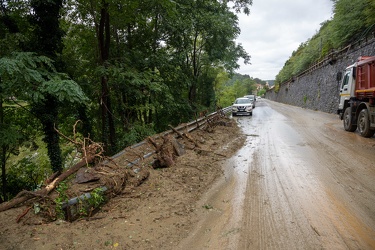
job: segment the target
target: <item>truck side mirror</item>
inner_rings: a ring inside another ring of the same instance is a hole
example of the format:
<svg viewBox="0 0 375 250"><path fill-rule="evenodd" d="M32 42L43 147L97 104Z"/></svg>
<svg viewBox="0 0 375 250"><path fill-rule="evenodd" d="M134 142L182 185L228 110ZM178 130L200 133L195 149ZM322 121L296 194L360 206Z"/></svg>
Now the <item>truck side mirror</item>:
<svg viewBox="0 0 375 250"><path fill-rule="evenodd" d="M342 72L340 71L341 72L337 72L336 78L338 82L342 80Z"/></svg>

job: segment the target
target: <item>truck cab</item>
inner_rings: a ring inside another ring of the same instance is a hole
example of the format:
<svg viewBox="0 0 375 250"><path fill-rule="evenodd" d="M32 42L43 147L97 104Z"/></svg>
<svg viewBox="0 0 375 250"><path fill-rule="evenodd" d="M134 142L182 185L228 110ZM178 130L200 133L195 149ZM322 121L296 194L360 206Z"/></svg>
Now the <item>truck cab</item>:
<svg viewBox="0 0 375 250"><path fill-rule="evenodd" d="M340 90L340 99L338 112L340 116L340 119L343 119L343 113L348 105L351 96L354 96L355 86L355 80L353 72L355 72L355 69L354 64L346 68L344 76L341 83Z"/></svg>
<svg viewBox="0 0 375 250"><path fill-rule="evenodd" d="M375 132L375 56L370 57L359 57L355 63L347 67L343 78L340 85L340 98L337 112L341 120L343 120L344 130L351 132L358 130L362 137L372 137Z"/></svg>

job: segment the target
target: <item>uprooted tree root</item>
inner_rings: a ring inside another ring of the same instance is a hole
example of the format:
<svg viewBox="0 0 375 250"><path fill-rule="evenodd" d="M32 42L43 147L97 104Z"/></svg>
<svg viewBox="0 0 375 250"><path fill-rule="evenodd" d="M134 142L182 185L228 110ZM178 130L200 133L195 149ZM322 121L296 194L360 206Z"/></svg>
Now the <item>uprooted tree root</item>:
<svg viewBox="0 0 375 250"><path fill-rule="evenodd" d="M149 137L148 141L155 149L156 154L156 158L153 164L153 168L165 168L172 167L175 163L176 158L184 154L185 152L185 148L194 149L200 149L199 140L193 138L191 134L187 132L181 132L177 130L170 125L169 127L171 128L173 132L177 134L177 136L167 135L162 135L162 143L157 143L153 138ZM199 128L207 132L212 133L217 125L224 126L232 126L231 122L226 122L224 118L226 117L224 113L219 113L211 118L207 118L207 121L205 127ZM180 138L186 142L180 143L176 138Z"/></svg>
<svg viewBox="0 0 375 250"><path fill-rule="evenodd" d="M78 122L78 120L74 126L74 137L75 138L71 139L64 135L56 129L59 134L68 140L76 145L78 151L82 152L82 156L80 161L62 173L55 173L45 181L46 185L42 188L38 190L33 192L24 190L17 194L17 196L11 200L7 202L0 204L0 212L11 208L26 202L33 202L36 200L48 200L49 195L57 186L79 170L83 167L101 160L103 159L103 149L102 144L94 142L88 138L84 138L81 142L76 138L75 128Z"/></svg>
<svg viewBox="0 0 375 250"><path fill-rule="evenodd" d="M75 124L73 126L73 139L68 137L62 133L56 128L55 129L57 133L75 146L78 152L82 154L82 159L88 159L89 157L93 157L99 161L103 160L104 156L104 152L103 145L104 144L92 141L89 137L84 137L82 141L77 135L76 131L76 127L80 121L81 120L77 120ZM87 165L91 163L91 162L86 161Z"/></svg>
<svg viewBox="0 0 375 250"><path fill-rule="evenodd" d="M139 162L129 167L119 166L111 159L104 157L102 144L94 142L88 138L81 140L77 138L75 131L78 120L74 126L73 139L69 138L58 131L60 135L75 145L77 149L82 155L81 161L76 164L62 173L51 176L42 189L33 192L27 191L22 191L13 199L8 202L0 204L0 212L20 205L24 205L25 209L17 218L17 222L29 220L30 224L37 213L38 221L48 222L62 217L66 220L71 221L85 217L91 217L106 200L117 195L122 193L126 186L133 187L139 186L149 177L150 173L149 168L145 166L144 162ZM154 146L156 152L153 164L153 168L166 167L170 167L174 165L177 157L183 155L186 149L196 150L207 153L211 153L200 148L200 140L187 133L183 133L173 130L178 135L175 137L171 135L162 137L158 142L150 137L147 141ZM214 127L218 125L223 126L232 126L223 119L216 118L208 121L206 128L199 128L208 132L213 132ZM55 190L61 185L68 185L67 189L63 195ZM34 214L28 212L34 208ZM68 204L73 200L74 204ZM176 139L181 137L182 141Z"/></svg>
<svg viewBox="0 0 375 250"><path fill-rule="evenodd" d="M55 173L45 180L45 186L36 191L29 191L23 190L14 198L7 202L0 204L0 212L21 205L28 207L15 219L19 222L27 216L29 211L33 208L36 215L44 222L52 221L60 218L68 221L72 221L84 217L91 217L98 208L108 199L122 192L128 182L131 185L137 186L147 179L149 175L147 168L140 168L136 166L129 168L119 167L114 161L109 158L104 156L104 152L102 144L93 141L89 138L79 139L76 135L76 127L79 121L73 125L73 138L69 138L56 129L57 132L64 138L75 145L77 151L81 153L82 157L80 161L62 173ZM67 187L64 189L60 188L63 186Z"/></svg>

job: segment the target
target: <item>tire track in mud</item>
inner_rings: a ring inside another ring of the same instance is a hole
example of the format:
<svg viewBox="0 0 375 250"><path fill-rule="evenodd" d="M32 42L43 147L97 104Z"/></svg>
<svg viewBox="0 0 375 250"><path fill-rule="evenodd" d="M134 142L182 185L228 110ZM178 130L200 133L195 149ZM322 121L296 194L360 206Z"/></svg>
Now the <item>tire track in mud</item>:
<svg viewBox="0 0 375 250"><path fill-rule="evenodd" d="M373 155L364 152L362 143L357 145L359 156L365 156L359 160L363 163L357 171L349 170L356 162L356 158L347 147L353 147L353 142L344 140L337 144L330 142L326 138L334 141L338 138L333 133L332 128L321 127L322 122L311 121L311 115L314 121L316 114L312 114L305 111L277 104L277 112L268 107L264 107L254 114L254 118L258 116L257 124L260 141L259 146L253 155L254 159L250 167L251 171L249 178L244 209L248 211L244 213L242 232L239 244L239 249L368 249L374 249L374 193L373 170L367 165L374 159ZM359 187L362 193L354 189L354 186ZM337 146L344 152L336 152Z"/></svg>
<svg viewBox="0 0 375 250"><path fill-rule="evenodd" d="M275 120L278 123L285 118L269 109L264 107L257 113L260 118L256 122L260 140L257 149L253 155L253 161L247 187L247 194L244 207L247 211L243 220L244 222L239 249L300 249L310 247L319 248L319 244L314 236L315 232L302 212L302 206L299 201L296 189L300 188L303 178L298 171L293 171L293 167L299 166L298 159L294 160L294 164L292 166L289 161L284 162L281 158L296 158L290 152L289 145L283 142L282 138L279 139L278 130L275 130ZM282 127L282 129L287 131L288 127ZM299 178L301 181L294 181Z"/></svg>
<svg viewBox="0 0 375 250"><path fill-rule="evenodd" d="M337 117L330 114L297 108L289 109L286 115L294 119L293 124L297 125L299 131L314 151L316 163L313 169L320 179L323 192L327 201L321 199L321 206L326 206L325 210L326 220L330 222L330 226L334 228L335 234L326 230L331 239L324 238L324 242L336 241L340 245L345 246L351 249L355 248L366 249L375 249L375 213L374 209L375 203L375 186L374 177L375 173L374 160L374 142L373 138L363 138L357 133L350 133L346 132ZM301 109L303 112L303 117L301 114Z"/></svg>
<svg viewBox="0 0 375 250"><path fill-rule="evenodd" d="M319 113L264 100L259 102L251 117L235 117L237 122L247 136L246 144L228 162L226 168L230 170L230 176L208 201L218 209L208 214L183 249L249 249L375 249L375 169L371 164L375 159L373 152L372 142L364 141L349 134L349 139L345 139L344 132L339 129L339 124L328 114ZM363 158L356 159L357 155ZM354 167L357 162L360 166Z"/></svg>

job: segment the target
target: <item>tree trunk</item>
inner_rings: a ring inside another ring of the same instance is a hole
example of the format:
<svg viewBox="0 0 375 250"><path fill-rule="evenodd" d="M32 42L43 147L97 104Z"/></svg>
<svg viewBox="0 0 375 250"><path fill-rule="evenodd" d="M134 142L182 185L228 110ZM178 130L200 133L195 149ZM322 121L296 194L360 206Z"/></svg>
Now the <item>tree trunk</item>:
<svg viewBox="0 0 375 250"><path fill-rule="evenodd" d="M36 114L38 118L41 122L43 126L44 137L43 140L47 145L48 155L50 159L52 167L53 172L61 172L63 168L62 160L61 151L59 143L59 135L55 129L58 127L57 120L58 122L58 104L56 98L49 95L43 103L38 103L33 106L32 111Z"/></svg>
<svg viewBox="0 0 375 250"><path fill-rule="evenodd" d="M193 70L193 74L192 78L193 80L191 85L189 89L189 100L192 106L194 112L196 112L196 106L197 92L197 88L199 73L199 56L198 41L199 33L197 30L195 33L193 44L192 66Z"/></svg>
<svg viewBox="0 0 375 250"><path fill-rule="evenodd" d="M61 60L59 56L62 52L62 37L63 33L59 25L60 17L60 11L62 7L62 0L53 0L49 1L31 0L29 5L32 7L33 13L31 16L32 23L36 26L36 33L29 42L30 51L35 51L42 55L48 56L55 61L54 65L58 71L62 69ZM58 121L58 102L56 98L50 95L48 95L43 103L35 104L33 108L43 126L44 140L47 144L48 151L48 155L50 159L53 171L62 171L62 161L61 150L59 144L59 136L54 128L57 127Z"/></svg>
<svg viewBox="0 0 375 250"><path fill-rule="evenodd" d="M100 106L101 110L102 130L102 140L105 145L104 146L106 154L111 154L114 149L115 151L116 142L114 122L110 96L110 90L108 84L108 77L104 75L101 78L101 91ZM98 37L100 59L99 64L106 68L106 63L109 58L110 36L110 20L108 10L109 4L104 0L102 0L103 6L101 10L101 14L97 37Z"/></svg>
<svg viewBox="0 0 375 250"><path fill-rule="evenodd" d="M7 154L6 146L2 146L1 159L1 165L2 183L2 192L3 200L0 196L0 203L6 200L7 188L7 184L6 167L6 152Z"/></svg>
<svg viewBox="0 0 375 250"><path fill-rule="evenodd" d="M0 165L1 163L2 184L2 192L4 199L5 201L6 199L7 184L6 173L6 154L7 150L6 149L6 145L2 145L1 150L1 160ZM0 99L0 127L2 127L4 122L3 100L1 97ZM3 201L0 196L0 202L4 202Z"/></svg>
<svg viewBox="0 0 375 250"><path fill-rule="evenodd" d="M81 130L84 137L88 137L87 138L91 136L91 140L92 139L96 136L94 136L92 127L91 122L88 117L87 114L86 107L83 105L81 105L77 107L78 115L78 119L82 121L82 130Z"/></svg>

